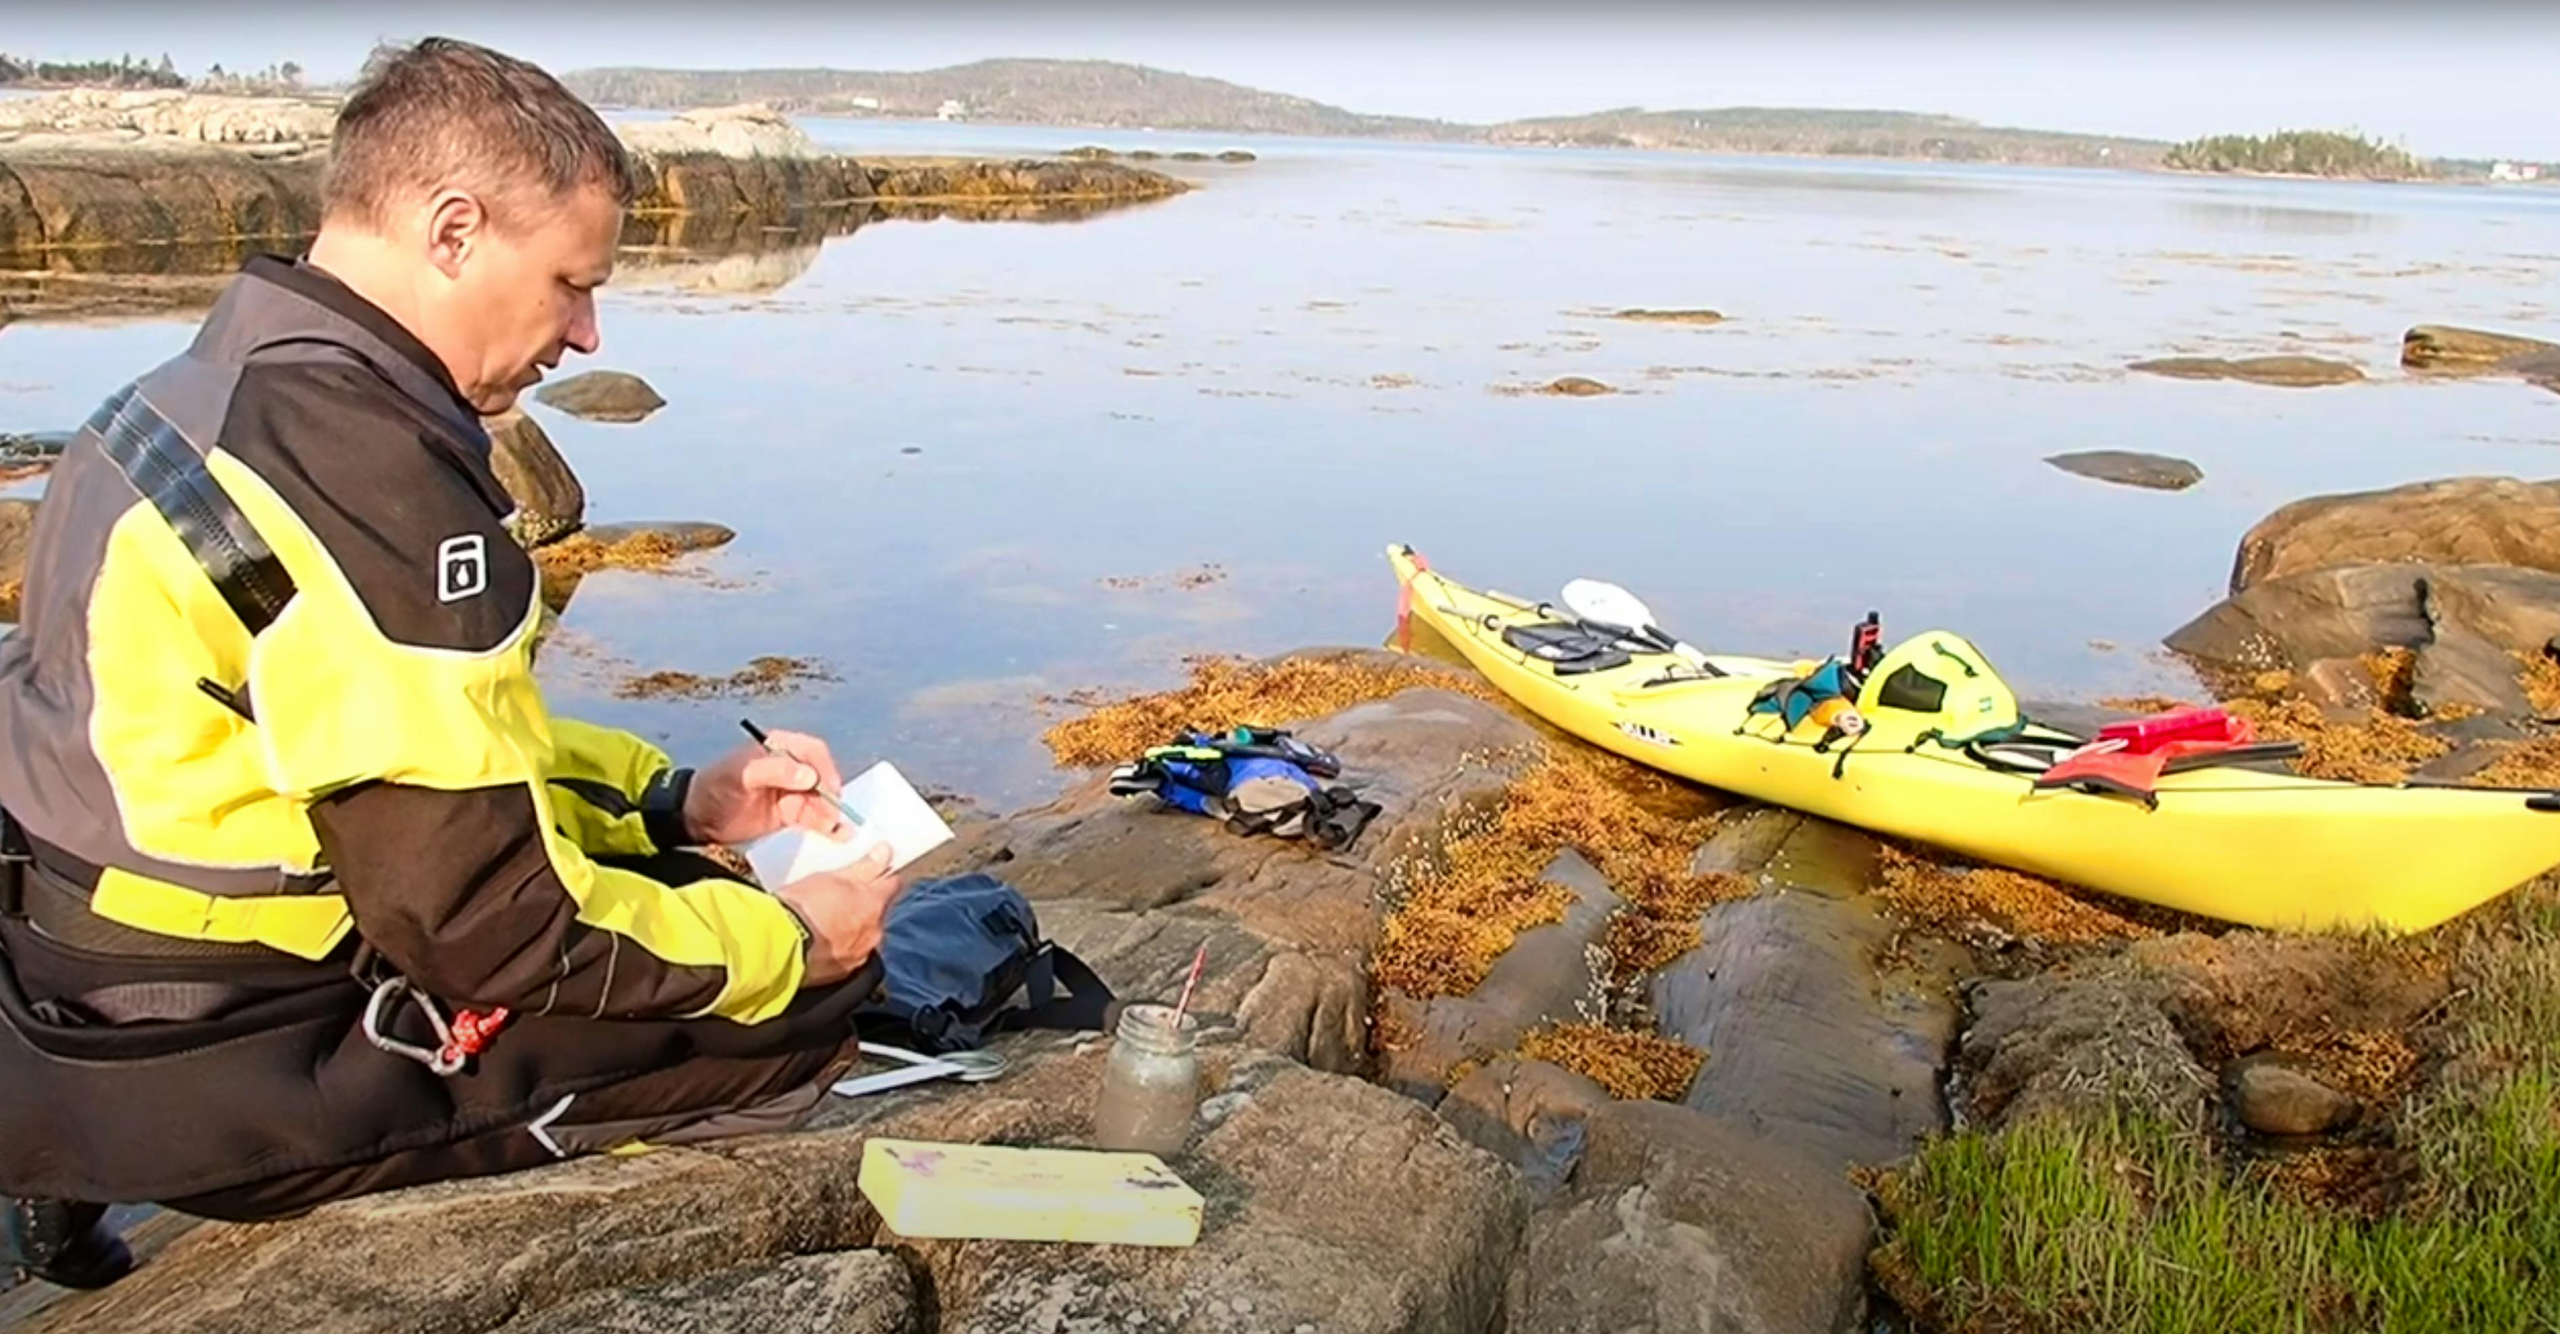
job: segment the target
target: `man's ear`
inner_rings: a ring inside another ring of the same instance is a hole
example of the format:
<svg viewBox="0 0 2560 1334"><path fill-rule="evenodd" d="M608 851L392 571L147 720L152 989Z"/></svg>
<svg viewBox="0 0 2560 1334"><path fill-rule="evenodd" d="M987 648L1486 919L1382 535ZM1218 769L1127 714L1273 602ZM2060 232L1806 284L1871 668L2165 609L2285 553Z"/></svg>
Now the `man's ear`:
<svg viewBox="0 0 2560 1334"><path fill-rule="evenodd" d="M466 191L450 189L436 195L429 203L426 232L430 262L449 279L457 279L466 260L488 230L489 220L484 206L477 197Z"/></svg>

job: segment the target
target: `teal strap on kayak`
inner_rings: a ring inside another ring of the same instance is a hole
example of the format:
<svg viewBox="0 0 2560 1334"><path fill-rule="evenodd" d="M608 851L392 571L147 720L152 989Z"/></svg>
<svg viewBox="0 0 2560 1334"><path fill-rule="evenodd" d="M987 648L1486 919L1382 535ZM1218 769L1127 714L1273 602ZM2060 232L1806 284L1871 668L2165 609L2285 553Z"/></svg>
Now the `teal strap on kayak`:
<svg viewBox="0 0 2560 1334"><path fill-rule="evenodd" d="M1941 729L1932 728L1920 733L1905 749L1906 754L1915 753L1923 743L1934 743L1943 749L1960 750L1968 746L2002 742L2016 739L2027 730L2032 722L2022 716L2018 721L1958 738L1948 738Z"/></svg>

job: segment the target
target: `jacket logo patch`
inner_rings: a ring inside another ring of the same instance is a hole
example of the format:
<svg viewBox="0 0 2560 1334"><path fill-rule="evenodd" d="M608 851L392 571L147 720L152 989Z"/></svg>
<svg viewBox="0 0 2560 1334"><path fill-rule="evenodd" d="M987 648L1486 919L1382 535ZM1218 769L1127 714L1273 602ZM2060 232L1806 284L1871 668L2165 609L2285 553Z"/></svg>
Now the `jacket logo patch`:
<svg viewBox="0 0 2560 1334"><path fill-rule="evenodd" d="M485 538L479 534L465 534L448 538L439 544L436 560L439 602L450 603L477 595L486 589L488 577L488 564Z"/></svg>

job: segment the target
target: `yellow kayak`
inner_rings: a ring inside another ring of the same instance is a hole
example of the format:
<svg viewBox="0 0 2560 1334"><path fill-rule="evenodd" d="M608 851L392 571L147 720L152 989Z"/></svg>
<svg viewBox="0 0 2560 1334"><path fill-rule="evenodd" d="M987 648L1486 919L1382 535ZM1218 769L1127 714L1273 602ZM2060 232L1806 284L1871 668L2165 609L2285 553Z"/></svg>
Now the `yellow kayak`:
<svg viewBox="0 0 2560 1334"><path fill-rule="evenodd" d="M1407 546L1388 548L1405 614L1426 623L1514 701L1569 733L1638 762L1714 788L1956 852L1965 857L2204 916L2273 930L2422 932L2560 865L2560 795L2504 789L2358 784L2309 778L2261 764L2207 764L2159 774L2147 796L2036 783L2039 771L2086 739L2027 721L1990 663L1963 637L1935 629L1904 639L1867 668L1853 698L1795 722L1752 706L1773 684L1799 680L1821 663L1697 652L1649 627L1593 624L1557 606L1472 590L1440 576ZM1864 730L1843 737L1836 714L1851 703Z"/></svg>

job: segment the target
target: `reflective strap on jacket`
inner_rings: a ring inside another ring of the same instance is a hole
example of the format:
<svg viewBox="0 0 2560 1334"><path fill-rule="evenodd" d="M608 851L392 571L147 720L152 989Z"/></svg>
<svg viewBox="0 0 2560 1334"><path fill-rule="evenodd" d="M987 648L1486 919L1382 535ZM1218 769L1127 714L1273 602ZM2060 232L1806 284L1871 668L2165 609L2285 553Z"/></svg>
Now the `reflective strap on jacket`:
<svg viewBox="0 0 2560 1334"><path fill-rule="evenodd" d="M113 868L103 869L89 902L93 914L133 929L183 939L229 944L259 944L315 962L328 956L351 931L354 922L343 898L336 894L280 894L272 896L232 897L212 895Z"/></svg>

